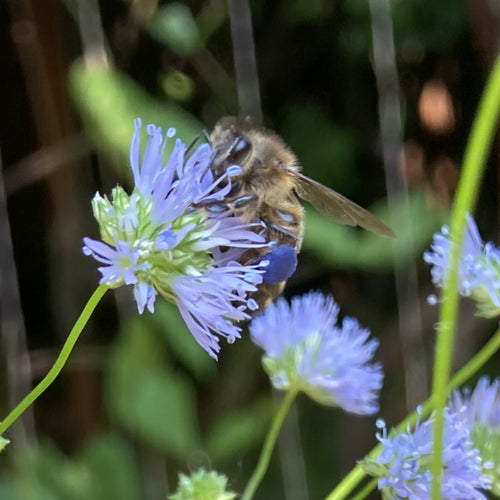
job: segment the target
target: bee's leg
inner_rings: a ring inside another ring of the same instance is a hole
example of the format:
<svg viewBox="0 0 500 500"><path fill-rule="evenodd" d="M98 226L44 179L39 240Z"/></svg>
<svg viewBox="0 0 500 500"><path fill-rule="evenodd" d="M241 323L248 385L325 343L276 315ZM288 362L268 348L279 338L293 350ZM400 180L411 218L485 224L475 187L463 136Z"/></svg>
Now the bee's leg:
<svg viewBox="0 0 500 500"><path fill-rule="evenodd" d="M259 198L255 195L251 194L249 195L242 195L235 198L231 200L225 200L233 213L237 216L248 222L252 221L256 219L259 205Z"/></svg>
<svg viewBox="0 0 500 500"><path fill-rule="evenodd" d="M223 203L211 203L204 206L204 208L208 211L214 213L221 213L226 211L230 209L229 208L227 204Z"/></svg>
<svg viewBox="0 0 500 500"><path fill-rule="evenodd" d="M293 240L297 240L298 238L296 234L290 230L286 228L275 223L270 222L268 221L264 221L265 225L269 227L280 234L282 236L284 236L288 238L292 238Z"/></svg>
<svg viewBox="0 0 500 500"><path fill-rule="evenodd" d="M254 203L259 199L256 195L244 195L232 200L231 204L233 208L233 209L237 209L245 207Z"/></svg>

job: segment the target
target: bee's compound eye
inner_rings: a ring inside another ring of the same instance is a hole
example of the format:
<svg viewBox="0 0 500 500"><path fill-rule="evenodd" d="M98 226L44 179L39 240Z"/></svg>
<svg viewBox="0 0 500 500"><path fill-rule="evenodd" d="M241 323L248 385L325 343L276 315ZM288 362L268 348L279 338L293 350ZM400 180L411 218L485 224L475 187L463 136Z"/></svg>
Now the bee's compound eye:
<svg viewBox="0 0 500 500"><path fill-rule="evenodd" d="M226 211L230 208L226 205L228 204L220 203L213 203L205 206L206 210L213 213L221 213Z"/></svg>
<svg viewBox="0 0 500 500"><path fill-rule="evenodd" d="M245 137L241 136L236 140L232 146L228 157L233 163L237 163L241 160L248 154L251 149L251 144L249 140Z"/></svg>

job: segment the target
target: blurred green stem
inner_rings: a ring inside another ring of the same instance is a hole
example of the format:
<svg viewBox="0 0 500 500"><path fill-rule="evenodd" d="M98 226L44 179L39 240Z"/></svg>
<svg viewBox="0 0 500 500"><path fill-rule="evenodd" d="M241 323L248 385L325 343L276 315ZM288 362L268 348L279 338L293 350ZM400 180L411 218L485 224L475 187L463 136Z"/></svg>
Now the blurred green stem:
<svg viewBox="0 0 500 500"><path fill-rule="evenodd" d="M483 348L460 370L455 375L450 381L446 388L446 395L461 385L476 373L500 348L500 329L497 329L493 336ZM325 500L342 500L346 498L360 482L366 474L359 464L348 474L326 498ZM395 428L395 433L401 432L414 425L418 418L426 418L436 406L435 399L432 395L422 406L421 416L414 412L410 415ZM376 487L376 482L371 481L355 498L358 499L364 498L361 494L367 495L370 491ZM376 458L382 450L382 446L379 443L367 456L372 458Z"/></svg>
<svg viewBox="0 0 500 500"><path fill-rule="evenodd" d="M433 434L434 450L430 468L432 477L431 499L436 500L441 499L442 467L442 458L444 434L444 423L443 409L446 405L448 381L451 369L456 320L458 311L459 268L467 214L473 210L483 172L493 138L500 109L500 55L496 61L486 86L475 118L465 154L463 167L452 211L450 225L450 238L451 244L448 269L444 281L435 355L432 390L432 397L435 402L436 412L433 425Z"/></svg>
<svg viewBox="0 0 500 500"><path fill-rule="evenodd" d="M251 500L265 473L269 464L273 449L282 424L297 393L296 391L290 390L285 395L278 410L274 416L272 423L267 435L261 452L257 466L249 480L241 497L241 500Z"/></svg>
<svg viewBox="0 0 500 500"><path fill-rule="evenodd" d="M61 350L61 351L54 364L47 374L37 386L18 404L0 424L0 437L12 424L52 383L61 371L81 333L98 303L108 288L106 285L100 285L95 291L90 298L69 334L67 339Z"/></svg>

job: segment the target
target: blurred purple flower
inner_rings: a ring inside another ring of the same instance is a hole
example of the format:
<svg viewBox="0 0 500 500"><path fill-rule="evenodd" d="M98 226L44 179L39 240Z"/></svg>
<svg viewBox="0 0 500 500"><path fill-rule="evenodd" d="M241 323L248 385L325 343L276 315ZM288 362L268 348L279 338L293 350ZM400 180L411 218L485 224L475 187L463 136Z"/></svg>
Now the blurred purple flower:
<svg viewBox="0 0 500 500"><path fill-rule="evenodd" d="M465 423L471 430L471 440L480 453L485 467L485 472L492 480L491 490L496 496L500 496L500 378L490 382L489 377L481 377L472 393L468 387L462 390L455 390L450 397L449 408L460 413Z"/></svg>
<svg viewBox="0 0 500 500"><path fill-rule="evenodd" d="M459 293L464 296L473 298L477 302L480 315L488 317L497 316L500 312L500 250L491 243L484 244L479 233L474 219L468 215L466 230L464 236L462 255L459 264ZM433 242L429 251L424 252L424 261L432 265L431 274L433 283L438 287L442 287L449 264L450 240L449 228L445 225L440 232L434 235Z"/></svg>
<svg viewBox="0 0 500 500"><path fill-rule="evenodd" d="M370 333L368 329L362 328L354 318L345 318L341 324L337 327L339 309L333 299L318 292L313 292L292 299L290 306L285 299L280 299L269 306L263 314L254 318L249 326L252 341L264 349L263 365L270 377L272 383L277 389L302 391L321 404L340 407L349 412L360 414L371 414L378 411L378 393L382 385L383 377L381 364L370 362L379 343L376 339L368 340Z"/></svg>
<svg viewBox="0 0 500 500"><path fill-rule="evenodd" d="M382 492L383 498L425 500L430 499L431 483L431 474L429 467L433 450L432 425L433 419L431 418L423 422L417 422L415 429L395 435L388 435L385 422L379 419L376 426L382 431L376 435L383 447L377 459L367 459L361 464L369 474L379 478L378 487ZM442 494L443 500L486 500L487 498L479 489L489 490L491 480L483 472L482 461L470 438L470 428L464 424L461 413L445 410L445 423L443 461Z"/></svg>

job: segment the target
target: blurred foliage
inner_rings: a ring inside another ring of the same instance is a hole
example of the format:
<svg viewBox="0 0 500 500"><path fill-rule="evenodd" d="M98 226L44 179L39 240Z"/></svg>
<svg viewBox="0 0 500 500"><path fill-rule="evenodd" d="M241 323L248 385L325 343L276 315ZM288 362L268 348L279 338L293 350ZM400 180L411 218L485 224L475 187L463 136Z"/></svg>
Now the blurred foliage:
<svg viewBox="0 0 500 500"><path fill-rule="evenodd" d="M87 130L95 142L115 163L121 176L130 175L128 156L134 120L139 116L144 124L153 123L167 128L175 124L178 136L188 144L199 134L202 127L199 121L174 103L154 99L122 72L115 68L98 68L88 67L82 61L74 63L69 74L69 89L80 112L87 126ZM171 140L165 150L167 155L174 146Z"/></svg>
<svg viewBox="0 0 500 500"><path fill-rule="evenodd" d="M394 35L397 47L402 50L403 54L411 60L417 54L423 55L427 51L446 54L454 50L457 42L467 29L466 11L464 2L457 2L453 0L446 0L438 2L425 2L425 4L420 0L391 1ZM364 57L371 51L371 24L368 0L353 0L341 3L351 21L340 36L341 47L348 53L357 57Z"/></svg>
<svg viewBox="0 0 500 500"><path fill-rule="evenodd" d="M42 442L39 446L20 456L16 465L16 475L0 483L0 500L70 500L103 500L113 498L124 500L136 500L141 498L140 479L133 452L129 444L117 435L109 434L94 437L74 459L68 459L49 442Z"/></svg>
<svg viewBox="0 0 500 500"><path fill-rule="evenodd" d="M403 140L418 141L423 161L409 185L408 200L402 194L388 210L377 113L378 98L372 63L372 28L368 0L288 0L275 2L251 2L257 63L266 125L280 133L297 154L306 175L336 189L363 206L368 206L395 230L395 241L333 223L307 207L305 240L298 271L284 295L316 288L339 291L339 299L382 339L378 356L386 368L386 398L382 414L390 422L406 414L400 341L393 325L398 324L393 272L418 263L433 234L446 220L456 171L439 171L434 161L445 156L452 165L458 164L484 74L485 63L475 40L481 37L472 2L395 0L391 4L405 130ZM90 193L130 178L128 155L134 119L175 129L187 145L221 116L235 112L237 97L233 66L233 44L225 0L179 2L140 0L99 2L102 26L79 26L79 1L40 1L33 25L40 36L40 52L26 53L30 44L5 44L6 76L5 110L1 124L3 160L8 167L47 144L34 116L62 142L66 136L80 133L80 123L98 154L82 158L68 153L67 167L8 199L25 316L45 336L41 339L28 329L29 344L52 348L51 339L63 339L66 333L54 318L67 313L54 293L61 275L69 274L75 290L90 290L97 282L95 266L78 255L67 256L66 242L53 236L57 229L65 236L69 213L59 197L74 200L79 211L70 221L81 236L95 230L87 200ZM16 441L1 454L0 499L164 499L168 491L164 476L159 473L155 491L153 462L174 485L179 472L189 472L201 466L227 473L231 490L241 491L253 467L273 410L268 381L259 365L259 352L246 337L224 348L218 364L208 357L189 333L175 307L158 301L155 315L128 316L122 302L101 304L89 329L87 343L109 346L109 355L102 365L89 363L84 384L72 383L70 366L54 398L36 407L37 431L43 438L39 445L15 455ZM288 456L274 462L256 498L283 498L283 482L300 481L300 470L307 469L309 498L321 498L375 442L373 423L298 400L301 437L289 430L282 440ZM425 82L440 78L452 93L457 119L456 129L447 135L434 135L418 121L418 97ZM84 57L94 48L76 42L84 28L103 29L110 65L90 65ZM485 184L494 194L479 199L487 225L498 212L495 171ZM2 33L15 35L25 19L5 4L1 8ZM435 310L423 313L423 349L431 350ZM430 280L427 267L419 263L416 270L425 269L417 295L425 298ZM485 337L477 336L460 347L465 358ZM41 78L34 63L23 70L23 61L36 61L44 56L45 72ZM73 423L73 417L90 397L94 406ZM45 268L32 272L33 255L45 263ZM65 110L57 128L47 110L57 117ZM41 92L50 85L54 102ZM72 310L83 306L71 296ZM70 260L62 269L63 257Z"/></svg>
<svg viewBox="0 0 500 500"><path fill-rule="evenodd" d="M186 5L178 3L170 3L160 8L155 14L149 26L149 32L158 42L163 43L171 49L178 55L182 57L188 57L198 51L202 46L201 37L196 23L192 16L190 11Z"/></svg>
<svg viewBox="0 0 500 500"><path fill-rule="evenodd" d="M111 417L115 417L124 427L145 441L177 456L180 460L199 443L199 432L196 421L196 407L193 387L183 376L168 369L164 362L163 352L159 348L151 331L138 318L128 323L119 341L110 361L110 371L107 383L107 401Z"/></svg>
<svg viewBox="0 0 500 500"><path fill-rule="evenodd" d="M332 223L312 210L307 210L306 217L306 236L304 242L304 247L308 252L315 254L323 260L341 268L372 269L389 270L395 266L399 268L404 267L420 256L428 245L430 235L437 231L447 219L448 210L437 207L431 208L427 205L425 194L421 192L416 191L411 193L408 200L401 196L390 217L386 208L380 210L375 208L371 211L378 215L390 225L396 235L395 239L385 238L362 230L358 230ZM405 211L407 200L409 205L409 220Z"/></svg>

